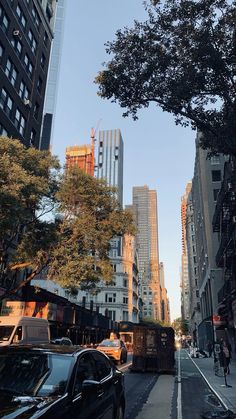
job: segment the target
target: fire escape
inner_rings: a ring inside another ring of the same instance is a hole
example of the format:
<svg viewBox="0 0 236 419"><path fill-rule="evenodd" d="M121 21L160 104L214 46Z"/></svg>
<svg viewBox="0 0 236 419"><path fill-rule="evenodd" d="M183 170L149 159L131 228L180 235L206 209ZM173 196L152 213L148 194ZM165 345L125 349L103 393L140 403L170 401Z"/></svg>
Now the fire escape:
<svg viewBox="0 0 236 419"><path fill-rule="evenodd" d="M233 327L233 319L232 304L236 297L236 161L232 160L225 163L224 172L224 177L221 188L217 198L217 202L213 219L213 231L219 233L220 237L220 245L216 257L216 262L217 266L224 269L224 284L218 293L218 307L219 315L222 315L227 321L229 327Z"/></svg>

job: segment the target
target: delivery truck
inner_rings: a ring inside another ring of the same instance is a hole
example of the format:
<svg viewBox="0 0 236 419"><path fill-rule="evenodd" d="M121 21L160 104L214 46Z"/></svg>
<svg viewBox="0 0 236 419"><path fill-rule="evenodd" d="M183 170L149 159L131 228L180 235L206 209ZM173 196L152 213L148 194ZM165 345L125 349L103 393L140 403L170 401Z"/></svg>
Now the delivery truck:
<svg viewBox="0 0 236 419"><path fill-rule="evenodd" d="M0 316L0 347L13 344L33 344L50 343L50 332L48 320L40 318L24 316Z"/></svg>

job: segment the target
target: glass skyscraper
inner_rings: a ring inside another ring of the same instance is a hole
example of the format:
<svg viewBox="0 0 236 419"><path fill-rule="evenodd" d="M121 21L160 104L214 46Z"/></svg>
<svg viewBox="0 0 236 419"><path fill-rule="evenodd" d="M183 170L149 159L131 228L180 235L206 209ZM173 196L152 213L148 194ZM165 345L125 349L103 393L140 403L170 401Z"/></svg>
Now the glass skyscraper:
<svg viewBox="0 0 236 419"><path fill-rule="evenodd" d="M99 131L99 136L97 166L97 178L100 179L102 178L106 180L107 184L117 188L117 197L121 207L122 207L123 203L123 140L121 134L120 129L116 129L112 130L103 130Z"/></svg>

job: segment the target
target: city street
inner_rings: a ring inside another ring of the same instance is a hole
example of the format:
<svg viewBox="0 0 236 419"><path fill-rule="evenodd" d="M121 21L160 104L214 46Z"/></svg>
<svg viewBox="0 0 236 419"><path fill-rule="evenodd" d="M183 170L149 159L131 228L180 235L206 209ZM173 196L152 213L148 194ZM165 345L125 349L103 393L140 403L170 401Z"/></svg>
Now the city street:
<svg viewBox="0 0 236 419"><path fill-rule="evenodd" d="M183 349L176 352L176 375L166 374L159 375L155 373L138 373L130 372L129 367L132 361L132 356L129 355L127 363L119 367L125 374L126 400L126 412L125 419L151 419L158 418L187 419L197 419L206 417L210 414L214 414L218 413L219 417L228 417L219 415L225 415L227 410L226 404L222 401L223 395L219 390L226 391L229 399L232 389L224 389L224 381L223 377L215 377L215 389L209 384L210 376L209 368L213 369L213 359L208 358L204 359L195 360L190 357L187 350ZM233 372L230 382L235 382ZM233 410L233 404L229 407ZM214 373L212 375L214 380Z"/></svg>

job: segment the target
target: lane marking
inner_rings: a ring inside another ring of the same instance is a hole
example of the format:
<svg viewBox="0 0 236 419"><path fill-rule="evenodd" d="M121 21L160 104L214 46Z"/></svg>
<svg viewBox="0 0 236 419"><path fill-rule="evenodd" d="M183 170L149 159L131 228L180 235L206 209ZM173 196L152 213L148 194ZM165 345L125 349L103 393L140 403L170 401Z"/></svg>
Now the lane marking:
<svg viewBox="0 0 236 419"><path fill-rule="evenodd" d="M181 386L181 373L180 356L180 350L178 350L178 388L177 405L177 417L178 419L182 419L182 403Z"/></svg>

